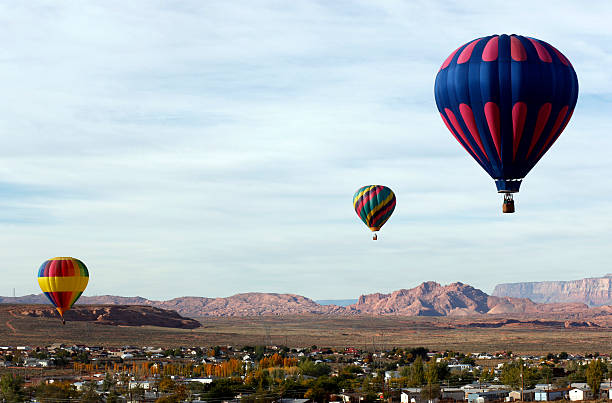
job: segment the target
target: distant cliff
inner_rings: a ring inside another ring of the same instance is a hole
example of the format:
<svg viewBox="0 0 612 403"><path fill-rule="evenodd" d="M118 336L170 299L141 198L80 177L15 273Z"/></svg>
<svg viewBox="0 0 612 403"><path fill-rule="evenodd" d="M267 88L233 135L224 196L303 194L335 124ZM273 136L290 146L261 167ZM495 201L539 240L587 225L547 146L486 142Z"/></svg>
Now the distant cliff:
<svg viewBox="0 0 612 403"><path fill-rule="evenodd" d="M501 284L497 285L493 292L493 296L503 297L524 298L528 298L535 302L543 303L564 302L562 303L573 302L583 303L592 306L612 305L612 274L608 274L600 278L587 278L579 280L567 281L553 281L514 283Z"/></svg>

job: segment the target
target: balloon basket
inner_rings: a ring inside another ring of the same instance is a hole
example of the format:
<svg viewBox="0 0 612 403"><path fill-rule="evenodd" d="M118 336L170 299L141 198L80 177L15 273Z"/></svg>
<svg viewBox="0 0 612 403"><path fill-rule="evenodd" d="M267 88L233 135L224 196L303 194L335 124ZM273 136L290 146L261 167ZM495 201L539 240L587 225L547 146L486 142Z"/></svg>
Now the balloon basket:
<svg viewBox="0 0 612 403"><path fill-rule="evenodd" d="M511 193L506 193L508 194L504 194L503 206L502 209L503 213L514 213L515 211L515 207L513 197Z"/></svg>
<svg viewBox="0 0 612 403"><path fill-rule="evenodd" d="M375 232L373 235L373 240L376 241L377 239L377 235Z"/></svg>

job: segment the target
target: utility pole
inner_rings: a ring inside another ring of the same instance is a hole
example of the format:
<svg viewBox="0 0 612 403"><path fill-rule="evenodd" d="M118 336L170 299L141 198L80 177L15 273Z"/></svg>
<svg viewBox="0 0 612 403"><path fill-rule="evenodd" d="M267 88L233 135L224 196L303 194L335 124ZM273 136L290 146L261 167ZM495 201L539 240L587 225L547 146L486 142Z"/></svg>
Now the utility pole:
<svg viewBox="0 0 612 403"><path fill-rule="evenodd" d="M521 360L521 370L520 374L521 384L521 401L524 401L524 384L523 367L523 363Z"/></svg>

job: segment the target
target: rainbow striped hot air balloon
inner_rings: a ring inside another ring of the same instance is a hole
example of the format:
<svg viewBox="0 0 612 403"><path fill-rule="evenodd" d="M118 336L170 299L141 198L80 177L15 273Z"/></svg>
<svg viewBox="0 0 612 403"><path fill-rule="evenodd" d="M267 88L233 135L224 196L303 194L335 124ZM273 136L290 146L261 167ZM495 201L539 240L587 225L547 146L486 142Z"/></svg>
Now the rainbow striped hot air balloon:
<svg viewBox="0 0 612 403"><path fill-rule="evenodd" d="M353 203L355 211L361 220L374 232L373 236L373 240L377 240L377 236L376 232L384 225L393 213L396 203L396 199L395 195L391 189L385 186L379 185L371 185L362 187L356 191L353 197Z"/></svg>
<svg viewBox="0 0 612 403"><path fill-rule="evenodd" d="M70 257L57 257L45 261L41 266L38 273L38 282L41 289L51 302L56 308L62 318L62 322L65 324L63 316L64 312L68 311L81 295L88 283L89 277L89 273L87 267L80 260Z"/></svg>

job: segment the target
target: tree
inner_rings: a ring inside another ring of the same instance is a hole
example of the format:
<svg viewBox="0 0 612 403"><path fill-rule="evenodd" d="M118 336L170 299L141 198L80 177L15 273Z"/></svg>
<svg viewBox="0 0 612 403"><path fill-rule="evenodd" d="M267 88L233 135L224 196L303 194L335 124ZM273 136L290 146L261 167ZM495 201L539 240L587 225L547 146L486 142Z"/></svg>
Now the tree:
<svg viewBox="0 0 612 403"><path fill-rule="evenodd" d="M43 403L52 402L56 402L59 400L67 401L70 399L78 398L80 394L76 390L74 386L67 382L54 382L56 383L48 384L42 383L37 386L36 389L35 395L38 400Z"/></svg>
<svg viewBox="0 0 612 403"><path fill-rule="evenodd" d="M106 399L106 403L119 403L119 396L115 390L111 390L108 395Z"/></svg>
<svg viewBox="0 0 612 403"><path fill-rule="evenodd" d="M526 389L534 387L538 379L538 375L533 368L525 366L522 360L504 364L501 372L500 379L503 384L510 386L514 388L519 388L523 382ZM522 373L522 379L520 378Z"/></svg>
<svg viewBox="0 0 612 403"><path fill-rule="evenodd" d="M111 374L107 372L104 379L102 387L103 391L108 392L114 387L116 383L114 379Z"/></svg>
<svg viewBox="0 0 612 403"><path fill-rule="evenodd" d="M440 385L438 384L428 384L427 386L422 388L421 391L421 397L424 399L431 401L435 399L436 398L440 397L441 392Z"/></svg>
<svg viewBox="0 0 612 403"><path fill-rule="evenodd" d="M605 364L601 360L597 359L591 361L591 362L586 369L586 375L587 383L590 387L593 392L594 397L597 398L599 395L601 380L602 382L606 369Z"/></svg>
<svg viewBox="0 0 612 403"><path fill-rule="evenodd" d="M165 377L160 380L158 387L159 392L165 393L169 393L174 391L175 387L175 382L169 377Z"/></svg>
<svg viewBox="0 0 612 403"><path fill-rule="evenodd" d="M315 363L311 360L307 360L299 364L299 367L302 373L302 374L310 376L317 377L328 375L331 373L331 368L327 365L323 363Z"/></svg>
<svg viewBox="0 0 612 403"><path fill-rule="evenodd" d="M492 382L495 378L495 374L493 369L483 369L478 380L482 383Z"/></svg>
<svg viewBox="0 0 612 403"><path fill-rule="evenodd" d="M409 383L411 387L417 387L423 385L425 381L425 372L422 359L420 354L414 361L410 368Z"/></svg>
<svg viewBox="0 0 612 403"><path fill-rule="evenodd" d="M5 401L9 403L16 403L25 401L25 396L23 388L24 382L23 378L19 376L14 376L11 374L4 374L0 379L0 393Z"/></svg>
<svg viewBox="0 0 612 403"><path fill-rule="evenodd" d="M99 403L103 402L103 399L96 392L96 387L94 383L90 383L87 388L83 393L81 396L80 402L83 403Z"/></svg>
<svg viewBox="0 0 612 403"><path fill-rule="evenodd" d="M572 360L567 367L567 371L569 374L568 379L572 382L586 382L586 366L577 363Z"/></svg>
<svg viewBox="0 0 612 403"><path fill-rule="evenodd" d="M204 396L205 400L231 400L237 395L236 390L242 384L231 379L218 379L211 383L209 391Z"/></svg>
<svg viewBox="0 0 612 403"><path fill-rule="evenodd" d="M424 373L425 375L425 379L428 385L436 384L439 381L437 364L432 360L427 363L425 367Z"/></svg>

